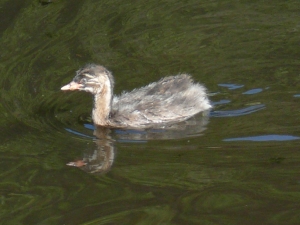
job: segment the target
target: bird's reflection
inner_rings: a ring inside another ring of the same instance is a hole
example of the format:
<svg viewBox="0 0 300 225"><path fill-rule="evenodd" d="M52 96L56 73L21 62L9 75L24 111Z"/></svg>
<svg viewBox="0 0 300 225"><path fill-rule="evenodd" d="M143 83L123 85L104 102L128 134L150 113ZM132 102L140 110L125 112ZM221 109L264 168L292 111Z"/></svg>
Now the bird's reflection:
<svg viewBox="0 0 300 225"><path fill-rule="evenodd" d="M175 139L201 136L206 128L209 120L209 113L208 111L196 116L189 119L189 120L174 124L166 124L163 126L153 128L145 130L116 129L112 129L104 127L96 127L93 133L96 138L94 141L96 145L96 150L85 150L84 155L82 159L67 163L68 166L74 166L79 168L89 173L104 174L110 170L114 161L115 154L114 143L115 141L120 142L129 142L133 143L138 142L145 142L149 140L158 140Z"/></svg>
<svg viewBox="0 0 300 225"><path fill-rule="evenodd" d="M96 143L97 148L94 150L88 150L84 152L83 160L79 160L72 162L67 163L68 166L73 166L78 167L83 170L90 173L96 173L101 174L105 173L109 171L113 163L114 159L114 148L113 141L111 138L110 134L111 130L109 128L101 127L97 127L94 131L93 135L97 138L93 141Z"/></svg>

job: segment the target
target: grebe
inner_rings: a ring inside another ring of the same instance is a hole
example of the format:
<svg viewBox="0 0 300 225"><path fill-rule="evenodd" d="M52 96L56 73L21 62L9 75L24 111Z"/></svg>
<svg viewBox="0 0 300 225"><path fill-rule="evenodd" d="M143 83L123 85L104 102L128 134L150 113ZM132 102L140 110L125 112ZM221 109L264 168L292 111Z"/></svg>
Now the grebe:
<svg viewBox="0 0 300 225"><path fill-rule="evenodd" d="M112 74L107 69L102 66L94 64L89 64L76 72L76 75L70 83L62 87L61 90L77 90L89 92L94 95L94 107L92 111L93 124L105 127L128 128L145 128L161 126L164 124L180 122L185 120L200 112L208 110L212 107L207 97L206 91L205 87L198 83L194 83L190 75L182 74L163 78L157 82L151 83L144 87L128 92L124 92L119 96L113 96L114 80Z"/></svg>

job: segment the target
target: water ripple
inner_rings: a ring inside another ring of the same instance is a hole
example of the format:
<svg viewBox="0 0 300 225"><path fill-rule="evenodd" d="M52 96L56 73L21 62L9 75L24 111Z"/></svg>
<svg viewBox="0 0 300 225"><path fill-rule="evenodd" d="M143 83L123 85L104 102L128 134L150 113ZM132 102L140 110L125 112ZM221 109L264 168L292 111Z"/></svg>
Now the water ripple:
<svg viewBox="0 0 300 225"><path fill-rule="evenodd" d="M271 135L267 135L253 136L245 137L231 138L223 139L223 141L254 141L258 142L267 141L287 141L296 140L300 139L300 137L289 135L280 135L275 134Z"/></svg>
<svg viewBox="0 0 300 225"><path fill-rule="evenodd" d="M232 101L225 99L221 99L223 100L219 100L218 102L213 102L214 107L216 105L218 105L227 104L231 102Z"/></svg>
<svg viewBox="0 0 300 225"><path fill-rule="evenodd" d="M264 90L261 88L255 88L257 89L252 89L247 91L242 94L244 94L248 95L255 94L262 92Z"/></svg>
<svg viewBox="0 0 300 225"><path fill-rule="evenodd" d="M245 115L253 113L259 111L263 109L265 109L265 104L257 104L259 105L250 106L245 108L234 110L215 111L211 112L211 116L214 117L232 117Z"/></svg>
<svg viewBox="0 0 300 225"><path fill-rule="evenodd" d="M225 87L229 89L230 90L238 89L244 87L244 85L232 84L218 84L218 86Z"/></svg>

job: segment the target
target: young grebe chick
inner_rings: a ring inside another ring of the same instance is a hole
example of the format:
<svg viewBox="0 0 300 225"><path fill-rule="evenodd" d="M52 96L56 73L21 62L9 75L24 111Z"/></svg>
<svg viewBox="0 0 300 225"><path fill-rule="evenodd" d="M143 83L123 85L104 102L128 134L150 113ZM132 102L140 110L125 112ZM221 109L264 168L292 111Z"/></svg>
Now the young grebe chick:
<svg viewBox="0 0 300 225"><path fill-rule="evenodd" d="M93 122L96 125L107 127L130 128L143 128L154 127L165 124L183 121L202 111L210 109L211 105L207 97L206 90L201 84L194 83L190 75L183 74L163 78L157 82L151 83L144 87L129 92L125 92L118 96L113 96L114 80L112 74L107 69L102 66L93 64L90 64L77 71L73 81L61 88L61 90L80 90L92 93L94 96L94 107L92 113Z"/></svg>

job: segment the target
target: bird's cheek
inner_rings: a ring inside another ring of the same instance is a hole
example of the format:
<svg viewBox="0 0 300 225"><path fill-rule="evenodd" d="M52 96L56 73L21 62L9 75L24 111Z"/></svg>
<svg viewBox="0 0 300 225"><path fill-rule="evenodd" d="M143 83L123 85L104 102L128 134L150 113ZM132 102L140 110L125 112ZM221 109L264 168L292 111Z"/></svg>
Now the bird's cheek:
<svg viewBox="0 0 300 225"><path fill-rule="evenodd" d="M83 90L87 92L89 92L93 94L94 94L94 89L91 87L85 86L87 87L85 87L80 90Z"/></svg>

